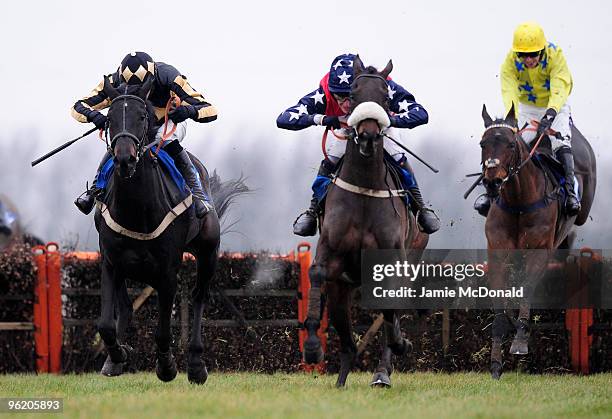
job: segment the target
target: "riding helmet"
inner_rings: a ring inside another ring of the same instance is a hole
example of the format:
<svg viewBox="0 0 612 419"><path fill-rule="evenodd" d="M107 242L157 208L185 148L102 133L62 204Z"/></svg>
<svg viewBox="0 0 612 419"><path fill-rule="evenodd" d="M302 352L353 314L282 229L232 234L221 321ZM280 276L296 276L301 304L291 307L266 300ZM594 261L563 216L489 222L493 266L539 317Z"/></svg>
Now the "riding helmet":
<svg viewBox="0 0 612 419"><path fill-rule="evenodd" d="M513 51L519 53L527 53L540 51L544 49L546 45L546 41L543 29L538 23L532 22L526 22L519 25L514 32L512 48Z"/></svg>
<svg viewBox="0 0 612 419"><path fill-rule="evenodd" d="M129 85L135 85L144 83L147 79L155 74L155 64L151 56L144 52L132 52L124 57L121 63L119 70L120 81Z"/></svg>
<svg viewBox="0 0 612 419"><path fill-rule="evenodd" d="M350 93L353 76L353 61L356 55L349 53L338 56L334 59L330 68L329 75L329 82L328 84L330 92L335 93L346 94Z"/></svg>

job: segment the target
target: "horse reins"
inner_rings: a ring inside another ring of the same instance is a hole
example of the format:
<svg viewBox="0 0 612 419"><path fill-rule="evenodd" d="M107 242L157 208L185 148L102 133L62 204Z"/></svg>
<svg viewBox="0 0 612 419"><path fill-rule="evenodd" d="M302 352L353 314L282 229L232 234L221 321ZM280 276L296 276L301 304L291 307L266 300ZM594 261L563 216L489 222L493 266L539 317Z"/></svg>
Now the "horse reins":
<svg viewBox="0 0 612 419"><path fill-rule="evenodd" d="M546 132L541 134L531 149L527 158L515 166L509 166L507 176L502 181L499 188L500 192L505 184L513 177L517 175L524 166L531 160L537 149L541 141L545 136L550 134L555 135L555 131L550 129ZM511 125L503 123L496 123L487 127L482 136L483 140L486 133L490 130L496 128L507 128L513 131L515 141L519 142L519 140L524 142L521 136L521 133L528 130L536 130L536 128L529 128L528 124L520 130ZM483 162L483 177L486 169L492 168L496 168L500 163L499 159L494 159L490 158ZM538 125L538 121L532 120L531 123L534 127ZM519 160L520 158L520 150L519 152Z"/></svg>
<svg viewBox="0 0 612 419"><path fill-rule="evenodd" d="M349 130L349 132L345 135L339 135L332 129L331 131L329 127L326 127L322 139L322 152L325 158L328 159L328 156L326 150L326 144L329 131L333 132L332 133L338 140L343 141L351 140L351 139L357 143L358 134L357 136L354 128ZM377 74L362 73L355 78L351 84L351 85L361 78L376 78L383 81L388 88L388 81L383 77ZM344 129L349 126L345 124L342 124ZM382 137L383 133L382 131L378 135Z"/></svg>
<svg viewBox="0 0 612 419"><path fill-rule="evenodd" d="M125 129L126 123L126 115L127 99L133 98L138 100L146 106L146 101L138 96L125 94L116 97L114 100L119 98L124 99L123 110L123 119L122 117L123 127L121 131L112 137L109 146L108 137L109 125L100 130L99 136L101 140L105 141L108 150L113 154L112 150L114 144L119 137L127 137L132 139L137 146L137 161L148 150L157 145L158 146L154 154L156 157L164 144L175 132L177 128L177 124L173 123L172 128L168 131L168 126L170 121L169 114L172 105L176 106L180 106L180 99L175 96L170 98L165 106L163 130L160 140L154 142L143 148L142 145L149 128L149 116L147 111L146 116L145 129L140 139ZM102 137L104 132L104 138Z"/></svg>

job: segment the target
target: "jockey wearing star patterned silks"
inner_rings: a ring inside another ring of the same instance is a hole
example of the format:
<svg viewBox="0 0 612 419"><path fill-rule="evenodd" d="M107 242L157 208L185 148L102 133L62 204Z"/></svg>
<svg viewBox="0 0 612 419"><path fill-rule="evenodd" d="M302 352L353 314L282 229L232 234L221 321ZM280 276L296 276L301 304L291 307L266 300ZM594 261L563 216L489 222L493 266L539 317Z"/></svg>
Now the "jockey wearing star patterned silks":
<svg viewBox="0 0 612 419"><path fill-rule="evenodd" d="M350 92L353 74L353 54L343 54L333 60L330 70L321 80L317 89L303 97L299 102L279 115L277 119L277 127L290 130L298 130L317 125L338 129L345 120L350 106ZM400 85L388 79L388 91L391 128L412 128L428 123L428 114L424 107L415 101L415 97ZM413 181L402 186L409 191L413 200L411 208L417 217L421 229L429 234L439 230L439 220L433 211L425 206L418 185L402 149L389 140L385 138L385 151L398 162L401 169L409 172L403 178ZM326 158L322 161L317 176L331 177L339 160L344 154L347 142L329 137L326 144ZM313 195L310 208L300 215L294 223L294 233L301 236L311 236L316 234L319 206L318 199Z"/></svg>
<svg viewBox="0 0 612 419"><path fill-rule="evenodd" d="M501 67L501 86L503 102L507 113L513 105L518 111L518 124L520 128L534 120L539 121L538 131L523 131L522 136L528 143L539 137L550 128L557 135L548 135L554 153L563 166L566 180L565 185L567 196L565 205L568 215L576 215L580 209L580 202L574 189L574 162L571 147L571 112L568 100L573 85L572 77L561 48L551 42L547 42L542 28L537 23L527 22L518 26L514 33L512 50L508 54ZM477 198L475 209L481 214L486 216L490 207L490 200L485 194Z"/></svg>
<svg viewBox="0 0 612 419"><path fill-rule="evenodd" d="M202 187L199 175L188 154L180 144L186 133L186 119L204 123L217 120L217 109L204 99L203 95L193 89L182 74L171 65L155 61L145 52L134 52L127 55L116 72L107 76L112 86L116 88L127 85L128 91L134 86L139 86L153 76L152 86L148 99L152 104L156 121L155 125L157 129L156 140L162 137L166 103L170 99L176 97L180 100L180 105L170 112L168 116L176 126L175 132L166 140L164 148L173 158L177 167L185 179L195 198L194 202L197 216L201 218L213 208ZM72 116L79 122L92 122L100 129L105 129L107 122L107 117L99 111L108 107L111 101L103 90L104 82L103 80L88 96L76 102L71 111ZM91 188L74 202L85 215L90 213L95 203L95 199L102 191L96 187L97 175L111 155L107 152L98 169Z"/></svg>

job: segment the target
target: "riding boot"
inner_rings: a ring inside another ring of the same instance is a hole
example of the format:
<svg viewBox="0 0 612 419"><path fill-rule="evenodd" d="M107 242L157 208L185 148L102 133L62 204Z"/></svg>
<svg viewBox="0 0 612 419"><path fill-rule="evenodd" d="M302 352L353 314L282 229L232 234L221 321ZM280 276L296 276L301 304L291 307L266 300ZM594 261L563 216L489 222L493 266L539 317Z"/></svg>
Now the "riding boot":
<svg viewBox="0 0 612 419"><path fill-rule="evenodd" d="M214 209L203 189L199 174L196 168L193 164L186 150L181 149L181 151L172 155L177 168L181 173L191 191L194 198L193 202L195 207L196 218L202 218L209 212Z"/></svg>
<svg viewBox="0 0 612 419"><path fill-rule="evenodd" d="M298 218L294 221L293 228L294 234L301 236L314 236L317 231L317 221L320 210L318 198L313 194L309 208L298 216ZM335 170L335 165L329 160L325 159L321 163L320 167L318 171L318 176L324 176L330 179Z"/></svg>
<svg viewBox="0 0 612 419"><path fill-rule="evenodd" d="M398 162L399 166L408 173L402 176L402 180L403 188L408 191L412 200L410 208L414 216L416 217L420 230L428 234L431 234L439 230L440 226L440 220L433 210L425 206L420 189L416 181L413 170L405 157ZM411 176L408 178L405 176L407 175Z"/></svg>
<svg viewBox="0 0 612 419"><path fill-rule="evenodd" d="M440 220L433 210L425 206L419 187L415 182L414 186L411 186L408 190L415 205L411 205L411 209L417 220L420 230L427 234L431 234L439 230L440 226Z"/></svg>
<svg viewBox="0 0 612 419"><path fill-rule="evenodd" d="M489 211L491 206L491 198L487 195L489 194L484 193L477 197L477 198L474 203L474 209L481 215L485 217L487 217Z"/></svg>
<svg viewBox="0 0 612 419"><path fill-rule="evenodd" d="M562 147L556 151L557 158L563 166L565 179L565 190L567 195L565 203L565 210L570 217L578 214L581 208L581 204L574 189L574 160L571 148L567 147Z"/></svg>
<svg viewBox="0 0 612 419"><path fill-rule="evenodd" d="M97 183L98 177L102 169L106 163L112 156L107 150L100 163L90 188L89 188L74 201L74 203L80 211L86 215L90 214L93 209L95 202L96 197L100 195L104 191L97 187Z"/></svg>

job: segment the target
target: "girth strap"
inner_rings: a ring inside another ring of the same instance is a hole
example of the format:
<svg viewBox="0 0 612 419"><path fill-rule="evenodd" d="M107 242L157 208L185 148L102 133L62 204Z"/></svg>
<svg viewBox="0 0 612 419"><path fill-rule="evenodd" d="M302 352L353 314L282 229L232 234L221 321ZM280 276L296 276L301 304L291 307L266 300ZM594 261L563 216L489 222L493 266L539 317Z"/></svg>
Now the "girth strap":
<svg viewBox="0 0 612 419"><path fill-rule="evenodd" d="M349 183L343 180L336 176L331 182L340 188L353 193L366 196L377 198L385 198L400 197L405 195L407 193L403 190L380 190L360 187Z"/></svg>
<svg viewBox="0 0 612 419"><path fill-rule="evenodd" d="M545 208L554 200L547 196L546 196L532 204L526 205L511 206L506 203L500 196L495 201L498 207L506 212L513 214L526 214L534 212L540 209Z"/></svg>
<svg viewBox="0 0 612 419"><path fill-rule="evenodd" d="M103 202L99 201L97 202L97 206L100 211L103 218L108 227L115 232L124 236L143 241L154 239L161 235L172 222L192 205L193 199L192 194L189 194L186 198L168 212L158 227L152 233L142 233L133 231L126 228L117 223L112 217L108 208Z"/></svg>

